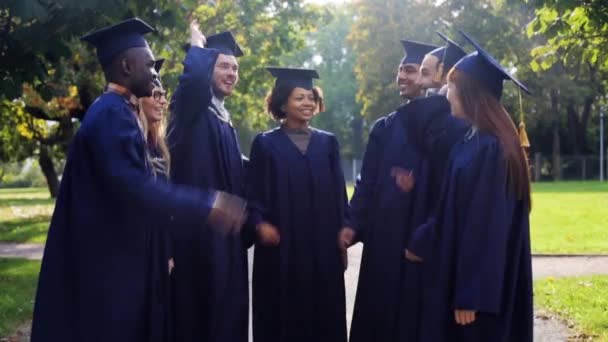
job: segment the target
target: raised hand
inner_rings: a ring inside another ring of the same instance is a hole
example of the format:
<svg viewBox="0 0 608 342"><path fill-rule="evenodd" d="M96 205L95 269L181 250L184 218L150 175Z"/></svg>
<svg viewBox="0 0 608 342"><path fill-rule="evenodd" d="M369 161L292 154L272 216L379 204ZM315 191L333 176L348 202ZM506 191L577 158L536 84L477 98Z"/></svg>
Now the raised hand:
<svg viewBox="0 0 608 342"><path fill-rule="evenodd" d="M192 20L190 24L191 38L190 42L192 47L193 46L202 47L206 44L206 38L202 33L200 30L200 26L196 20Z"/></svg>

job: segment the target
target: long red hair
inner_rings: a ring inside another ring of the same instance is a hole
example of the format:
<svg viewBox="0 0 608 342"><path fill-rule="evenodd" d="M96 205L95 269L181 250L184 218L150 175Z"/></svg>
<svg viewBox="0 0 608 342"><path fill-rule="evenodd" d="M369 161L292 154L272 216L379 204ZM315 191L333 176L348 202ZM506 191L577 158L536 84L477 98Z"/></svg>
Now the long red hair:
<svg viewBox="0 0 608 342"><path fill-rule="evenodd" d="M517 128L509 114L497 98L488 91L479 81L456 69L452 69L448 75L448 81L454 83L457 89L457 96L461 103L464 113L469 121L481 131L496 136L501 146L507 169L507 186L517 194L518 199L523 200L531 207L529 166L524 151L521 146Z"/></svg>

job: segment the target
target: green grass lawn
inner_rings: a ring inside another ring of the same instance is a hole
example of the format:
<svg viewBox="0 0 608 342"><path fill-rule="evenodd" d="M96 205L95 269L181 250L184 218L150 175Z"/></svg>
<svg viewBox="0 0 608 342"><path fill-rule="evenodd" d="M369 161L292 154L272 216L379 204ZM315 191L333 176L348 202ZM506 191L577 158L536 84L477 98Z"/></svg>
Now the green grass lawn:
<svg viewBox="0 0 608 342"><path fill-rule="evenodd" d="M534 183L533 188L533 207L531 218L532 249L536 253L608 253L608 182L562 182L560 183ZM23 242L44 242L53 207L53 203L44 187L33 189L0 189L0 241ZM348 189L349 197L354 189L349 185Z"/></svg>
<svg viewBox="0 0 608 342"><path fill-rule="evenodd" d="M0 338L13 334L18 326L31 318L36 285L41 262L18 259L6 259L0 258Z"/></svg>
<svg viewBox="0 0 608 342"><path fill-rule="evenodd" d="M533 183L533 209L531 215L531 230L532 248L534 253L608 253L608 182L603 183L590 181L583 182ZM349 197L352 193L353 189L350 185L348 189Z"/></svg>
<svg viewBox="0 0 608 342"><path fill-rule="evenodd" d="M608 183L590 182L564 182L562 183L538 183L533 185L533 208L531 220L531 229L533 250L538 253L608 253ZM573 321L588 334L596 334L608 341L608 288L608 277L589 277L554 280L542 280L535 285L536 300L539 305L559 314L569 320ZM21 242L44 242L53 208L53 200L49 198L47 188L35 189L0 189L0 241ZM40 262L31 261L0 259L0 337L13 333L15 328L31 317L32 303ZM350 196L353 190L350 185L348 191Z"/></svg>
<svg viewBox="0 0 608 342"><path fill-rule="evenodd" d="M45 241L50 219L54 205L54 201L50 197L46 188L26 188L24 189L0 189L0 241L42 243Z"/></svg>
<svg viewBox="0 0 608 342"><path fill-rule="evenodd" d="M608 276L591 276L553 279L549 278L535 282L534 291L536 304L572 323L585 335L591 338L588 340L608 342Z"/></svg>
<svg viewBox="0 0 608 342"><path fill-rule="evenodd" d="M531 215L531 228L532 248L535 253L608 253L608 182L563 182L559 183L534 183L533 188L533 207Z"/></svg>

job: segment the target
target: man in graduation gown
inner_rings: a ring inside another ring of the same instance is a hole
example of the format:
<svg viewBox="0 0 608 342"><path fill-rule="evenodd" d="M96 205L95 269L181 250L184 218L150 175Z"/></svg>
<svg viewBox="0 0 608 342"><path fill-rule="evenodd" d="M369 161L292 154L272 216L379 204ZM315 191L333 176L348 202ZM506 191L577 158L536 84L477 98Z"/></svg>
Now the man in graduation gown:
<svg viewBox="0 0 608 342"><path fill-rule="evenodd" d="M413 197L424 196L431 205L436 204L443 180L446 167L446 158L436 150L431 152L427 147L431 145L435 148L441 148L447 152L451 147L450 142L454 143L466 133L468 126L464 121L451 115L451 110L445 95L447 91L447 75L453 66L466 55L465 51L455 42L442 33L436 32L445 41L445 45L428 52L423 58L418 75L415 82L426 95L426 99L418 99L418 105L447 109L442 112L428 113L431 115L417 116L413 119L426 123L430 122L432 117L433 125L424 130L414 129L417 125L412 124L408 125L406 134L411 137L411 142L423 141L418 151L423 153L428 172L425 179L421 179L416 183L416 175L412 175L415 183ZM433 215L428 211L422 210L416 214ZM443 142L439 145L437 141Z"/></svg>
<svg viewBox="0 0 608 342"><path fill-rule="evenodd" d="M195 22L191 24L191 43L184 61L184 70L170 105L171 117L168 132L172 159L171 178L174 183L190 185L202 189L216 189L239 195L244 194L244 172L240 149L230 115L224 106L224 99L231 95L238 80L238 63L236 58L244 54L230 32L225 32L205 38ZM236 342L248 340L248 310L249 302L246 245L239 235L227 240L212 232L187 230L185 234L175 234L174 239L173 303L175 336L177 341Z"/></svg>
<svg viewBox="0 0 608 342"><path fill-rule="evenodd" d="M90 341L162 341L163 337L154 335L149 313L152 306L148 271L155 267L168 267L166 260L158 260L149 257L153 252L148 241L156 226L153 222L164 221L171 217L175 222L188 223L209 222L205 229L210 227L239 228L244 202L224 193L199 191L184 187L175 187L155 181L146 162L144 140L137 116L137 97L150 96L156 76L154 57L142 35L154 30L140 19L131 19L87 35L82 39L96 46L98 58L104 70L108 82L107 91L96 100L87 112L70 148L58 198L49 231L44 253L35 303L31 341L73 342Z"/></svg>
<svg viewBox="0 0 608 342"><path fill-rule="evenodd" d="M438 107L418 105L416 99L422 96L421 88L415 84L421 62L425 54L438 47L410 41L402 41L407 54L400 63L397 79L401 96L408 102L389 115L378 120L373 126L365 153L360 177L357 182L351 204L351 221L354 232L346 229L340 233L341 244L347 245L354 241L362 241L364 245L350 336L351 342L374 341L404 341L416 337L417 317L417 307L418 265L408 263L404 257L404 251L411 228L424 217L422 213L427 203L423 198L412 201L412 193L404 192L398 181L402 173L414 170L417 184L425 181L421 155L409 141L406 131L408 117L414 115L427 115L426 111L449 110L441 103ZM414 216L420 212L420 218Z"/></svg>
<svg viewBox="0 0 608 342"><path fill-rule="evenodd" d="M415 82L417 85L425 91L427 96L438 94L445 96L447 81L447 75L451 68L462 58L466 55L465 51L455 42L442 33L436 32L445 41L445 45L435 49L425 55L422 61L418 75Z"/></svg>

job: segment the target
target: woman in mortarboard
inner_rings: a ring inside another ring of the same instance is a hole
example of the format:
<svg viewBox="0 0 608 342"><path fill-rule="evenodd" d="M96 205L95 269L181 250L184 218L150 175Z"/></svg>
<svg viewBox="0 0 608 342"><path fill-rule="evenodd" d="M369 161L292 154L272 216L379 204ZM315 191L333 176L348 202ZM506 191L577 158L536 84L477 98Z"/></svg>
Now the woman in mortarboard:
<svg viewBox="0 0 608 342"><path fill-rule="evenodd" d="M174 264L170 231L170 219L157 221L157 225L147 237L149 257L153 262L149 264L148 277L148 285L149 305L147 310L149 318L148 328L150 329L150 342L159 341L172 341L171 320L172 322L171 309L170 277ZM153 177L159 181L167 182L170 174L170 154L166 140L166 114L167 104L166 91L161 84L160 77L155 80L151 96L139 98L139 116L142 123L144 139L146 148L146 160ZM158 74L165 60L159 58L155 64L155 69Z"/></svg>
<svg viewBox="0 0 608 342"><path fill-rule="evenodd" d="M444 153L448 166L435 218L416 230L408 246L410 260L422 259L426 271L420 341L532 341L533 317L531 259L529 229L529 214L531 206L528 167L514 123L500 101L504 79L510 79L526 92L527 88L507 72L473 40L464 33L465 38L478 50L460 60L449 73L447 95L454 116L467 120L473 128L451 148L445 148L441 139L436 139L433 151Z"/></svg>
<svg viewBox="0 0 608 342"><path fill-rule="evenodd" d="M270 114L281 123L280 127L258 135L253 142L248 173L249 183L249 198L255 209L251 211L255 221L258 237L255 249L252 287L253 299L253 335L256 342L290 342L305 341L346 342L345 294L343 273L346 266L346 254L338 246L338 232L347 225L347 200L337 140L334 135L310 127L310 121L317 112L324 110L321 90L312 84L312 78L319 78L315 70L276 68L267 68L277 79L274 87L267 98L267 107Z"/></svg>

